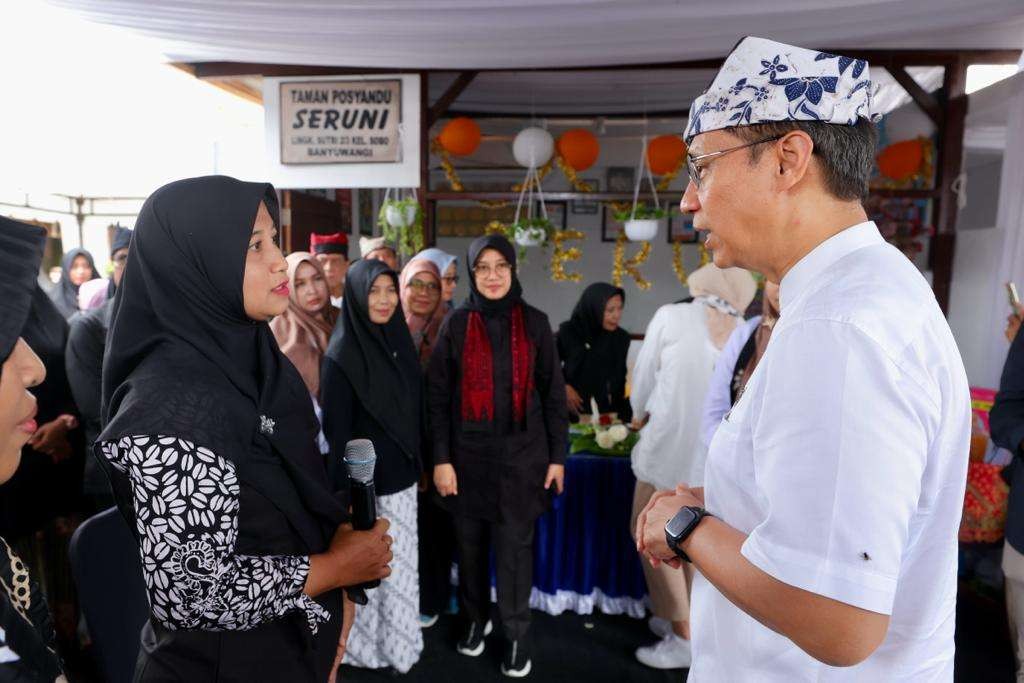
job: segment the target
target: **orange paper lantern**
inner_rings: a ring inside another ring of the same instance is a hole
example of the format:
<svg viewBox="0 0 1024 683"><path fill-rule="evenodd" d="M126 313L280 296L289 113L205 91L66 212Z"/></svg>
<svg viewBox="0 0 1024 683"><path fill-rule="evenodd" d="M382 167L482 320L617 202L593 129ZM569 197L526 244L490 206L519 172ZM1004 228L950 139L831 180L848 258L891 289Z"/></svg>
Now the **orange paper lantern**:
<svg viewBox="0 0 1024 683"><path fill-rule="evenodd" d="M663 135L655 138L649 142L647 150L647 159L648 167L654 175L663 175L673 171L678 168L686 152L687 147L681 138L675 135Z"/></svg>
<svg viewBox="0 0 1024 683"><path fill-rule="evenodd" d="M572 129L562 134L557 140L556 147L559 155L577 172L581 172L591 167L597 160L599 153L599 144L595 135L586 129Z"/></svg>
<svg viewBox="0 0 1024 683"><path fill-rule="evenodd" d="M481 133L478 123L467 117L459 117L451 120L444 126L438 138L441 145L448 153L457 156L467 156L473 153L479 145L481 140Z"/></svg>
<svg viewBox="0 0 1024 683"><path fill-rule="evenodd" d="M884 148L877 158L879 169L883 176L896 181L902 181L907 179L919 172L923 166L925 155L924 145L926 141L919 139L914 139L895 143Z"/></svg>

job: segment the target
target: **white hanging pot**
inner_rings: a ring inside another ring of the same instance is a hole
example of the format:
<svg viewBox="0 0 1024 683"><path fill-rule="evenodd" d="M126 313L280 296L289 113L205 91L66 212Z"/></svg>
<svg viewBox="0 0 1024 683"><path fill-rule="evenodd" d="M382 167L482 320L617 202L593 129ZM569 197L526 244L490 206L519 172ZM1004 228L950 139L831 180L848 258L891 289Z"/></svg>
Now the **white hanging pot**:
<svg viewBox="0 0 1024 683"><path fill-rule="evenodd" d="M513 142L513 154L517 162L522 166L528 168L538 168L546 164L552 157L554 150L554 139L548 131L538 127L528 127L518 133Z"/></svg>
<svg viewBox="0 0 1024 683"><path fill-rule="evenodd" d="M397 206L393 205L388 205L385 210L385 219L390 226L394 228L404 228L413 225L415 221L417 207L413 206L407 206L403 210Z"/></svg>
<svg viewBox="0 0 1024 683"><path fill-rule="evenodd" d="M651 241L656 237L659 223L658 219L633 219L625 221L624 226L625 233L628 239L635 242L644 241Z"/></svg>
<svg viewBox="0 0 1024 683"><path fill-rule="evenodd" d="M523 228L518 226L515 230L515 240L518 245L524 247L538 247L542 245L545 239L545 231L541 228L537 227Z"/></svg>

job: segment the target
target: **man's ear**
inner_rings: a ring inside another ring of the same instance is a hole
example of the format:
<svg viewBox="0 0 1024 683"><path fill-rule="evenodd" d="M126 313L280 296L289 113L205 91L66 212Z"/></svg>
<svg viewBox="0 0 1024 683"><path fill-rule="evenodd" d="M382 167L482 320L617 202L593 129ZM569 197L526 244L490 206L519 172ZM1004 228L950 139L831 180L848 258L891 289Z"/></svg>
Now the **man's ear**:
<svg viewBox="0 0 1024 683"><path fill-rule="evenodd" d="M787 134L774 145L774 151L777 170L777 180L780 190L786 191L791 189L807 176L815 144L805 131L796 130Z"/></svg>

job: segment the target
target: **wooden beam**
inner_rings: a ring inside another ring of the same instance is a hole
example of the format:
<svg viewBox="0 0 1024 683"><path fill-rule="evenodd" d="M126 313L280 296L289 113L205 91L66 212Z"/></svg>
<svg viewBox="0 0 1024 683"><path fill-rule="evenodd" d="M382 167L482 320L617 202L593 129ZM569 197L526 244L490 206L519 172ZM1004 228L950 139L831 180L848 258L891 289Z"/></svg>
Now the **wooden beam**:
<svg viewBox="0 0 1024 683"><path fill-rule="evenodd" d="M477 71L463 71L430 108L427 114L426 128L429 128L447 111L449 107L465 90L472 82L479 72Z"/></svg>
<svg viewBox="0 0 1024 683"><path fill-rule="evenodd" d="M904 50L833 48L822 48L823 51L847 55L868 60L875 66L914 66L947 65L959 62L966 64L1014 64L1021 58L1020 48L953 50ZM249 75L280 76L336 75L408 72L424 72L422 65L398 66L389 68L352 65L292 65L221 61L189 63L197 78ZM432 72L456 71L470 69L487 72L588 71L650 70L669 69L717 69L724 62L724 56L691 60L620 64L485 68L468 64L450 68L428 69Z"/></svg>
<svg viewBox="0 0 1024 683"><path fill-rule="evenodd" d="M963 141L968 102L965 89L967 64L961 61L946 67L942 92L942 103L944 111L944 122L939 131L936 189L940 192L933 210L935 234L932 238L929 259L933 277L933 288L938 302L944 313L948 313L955 246L955 230L958 208L956 195L952 185L962 171Z"/></svg>
<svg viewBox="0 0 1024 683"><path fill-rule="evenodd" d="M903 67L893 66L886 66L887 70L912 99L932 120L936 127L941 127L943 122L943 110L937 99L918 84L908 72Z"/></svg>
<svg viewBox="0 0 1024 683"><path fill-rule="evenodd" d="M420 120L420 185L417 194L423 220L424 242L425 246L434 246L436 242L433 223L433 215L428 197L430 185L430 112L428 108L428 98L429 72L422 72L420 76L420 109L418 113Z"/></svg>
<svg viewBox="0 0 1024 683"><path fill-rule="evenodd" d="M513 201L518 199L520 193L511 191L463 192L436 191L427 193L427 198L431 201ZM630 201L634 198L632 193L621 193L599 192L590 193L570 192L544 192L544 200L561 201L578 200L601 201ZM682 198L683 190L676 190L658 194L659 200L671 200L676 203ZM649 193L640 193L640 199L653 199L653 195Z"/></svg>
<svg viewBox="0 0 1024 683"><path fill-rule="evenodd" d="M651 109L644 111L639 111L615 113L599 112L574 112L570 113L562 112L523 112L515 113L479 112L468 110L449 110L446 115L453 118L459 116L468 116L478 119L496 119L531 118L556 120L565 119L593 118L616 119L628 118L633 119L639 119L656 117L688 119L689 109L682 109L661 110Z"/></svg>

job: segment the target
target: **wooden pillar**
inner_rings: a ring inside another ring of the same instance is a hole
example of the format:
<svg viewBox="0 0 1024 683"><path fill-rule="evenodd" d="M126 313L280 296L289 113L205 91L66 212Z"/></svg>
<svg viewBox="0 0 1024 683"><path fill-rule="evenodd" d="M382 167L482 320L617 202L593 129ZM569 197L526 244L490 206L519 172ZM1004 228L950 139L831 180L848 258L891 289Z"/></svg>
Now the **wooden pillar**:
<svg viewBox="0 0 1024 683"><path fill-rule="evenodd" d="M954 182L962 170L964 133L968 104L965 90L966 80L966 64L961 58L945 66L942 96L943 120L939 130L936 187L939 193L933 210L935 232L929 254L929 263L933 276L933 291L943 312L948 313L955 246L955 231L958 208L956 194L953 189Z"/></svg>
<svg viewBox="0 0 1024 683"><path fill-rule="evenodd" d="M418 197L423 216L424 242L425 246L434 246L436 242L433 221L433 202L428 200L429 186L430 136L431 119L429 104L429 72L421 71L420 76L420 181Z"/></svg>

